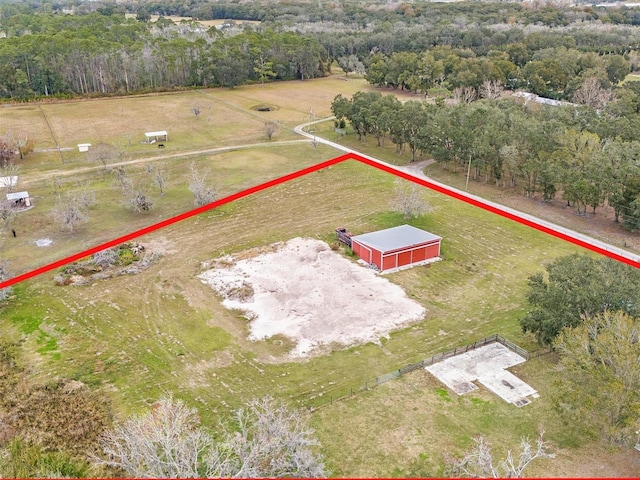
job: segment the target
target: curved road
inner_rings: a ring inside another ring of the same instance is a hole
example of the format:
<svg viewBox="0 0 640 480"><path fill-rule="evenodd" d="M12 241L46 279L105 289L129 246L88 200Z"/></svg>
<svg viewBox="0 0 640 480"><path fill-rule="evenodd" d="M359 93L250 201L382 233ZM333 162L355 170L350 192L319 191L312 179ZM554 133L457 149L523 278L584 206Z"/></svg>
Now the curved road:
<svg viewBox="0 0 640 480"><path fill-rule="evenodd" d="M423 179L445 191L451 192L453 196L466 198L473 204L482 204L492 210L498 210L508 215L520 218L531 224L539 225L543 229L550 230L564 236L572 238L623 258L631 262L624 262L640 268L640 255L631 252L581 233L517 210L485 199L434 180L423 173L421 164L416 164L400 167L389 164L376 158L362 153L339 144L319 137L303 130L311 125L334 119L334 116L319 120L303 124L294 128L295 132L310 139L314 142L325 144L346 153L351 153L383 166L385 170L394 170L418 179Z"/></svg>

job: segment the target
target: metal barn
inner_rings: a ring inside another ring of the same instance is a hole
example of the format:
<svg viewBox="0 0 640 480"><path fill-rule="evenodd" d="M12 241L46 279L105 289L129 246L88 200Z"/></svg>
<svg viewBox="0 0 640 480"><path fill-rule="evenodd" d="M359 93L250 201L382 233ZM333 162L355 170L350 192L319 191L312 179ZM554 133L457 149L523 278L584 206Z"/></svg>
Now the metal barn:
<svg viewBox="0 0 640 480"><path fill-rule="evenodd" d="M351 237L352 247L353 252L360 258L371 265L376 267L379 271L385 271L430 263L439 260L440 253L441 237L409 225L403 225L396 227Z"/></svg>

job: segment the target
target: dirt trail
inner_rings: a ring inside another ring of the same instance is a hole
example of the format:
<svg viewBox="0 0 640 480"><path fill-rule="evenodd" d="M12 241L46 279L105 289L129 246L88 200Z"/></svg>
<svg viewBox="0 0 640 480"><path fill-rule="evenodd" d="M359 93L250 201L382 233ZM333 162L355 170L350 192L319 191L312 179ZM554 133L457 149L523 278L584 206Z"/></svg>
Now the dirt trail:
<svg viewBox="0 0 640 480"><path fill-rule="evenodd" d="M196 150L141 158L114 163L108 165L109 168L120 166L125 166L171 159L199 155L208 155L253 148L273 147L303 143L308 143L307 140L302 139L300 140L289 140L255 143L251 144L237 145ZM66 170L50 170L40 173L34 173L20 180L22 184L33 184L55 176L69 176L87 173L105 169L101 164L93 166ZM57 151L60 149L53 149Z"/></svg>

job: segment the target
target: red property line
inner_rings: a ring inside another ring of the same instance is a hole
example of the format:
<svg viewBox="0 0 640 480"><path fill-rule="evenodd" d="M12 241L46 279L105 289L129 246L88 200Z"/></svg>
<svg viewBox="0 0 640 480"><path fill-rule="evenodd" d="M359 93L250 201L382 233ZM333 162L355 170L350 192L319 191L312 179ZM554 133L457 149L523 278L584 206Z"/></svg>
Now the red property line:
<svg viewBox="0 0 640 480"><path fill-rule="evenodd" d="M431 189L540 231L640 269L640 263L623 256L533 221L503 210L445 187L414 176L387 165L370 160L354 153L346 154L246 189L210 203L119 237L7 280L0 283L0 289L5 288L55 269L93 254L163 228L250 195L351 159Z"/></svg>
<svg viewBox="0 0 640 480"><path fill-rule="evenodd" d="M398 170L385 164L376 162L366 158L356 157L355 159L361 162L384 171L434 190L488 211L502 216L506 218L569 242L637 268L640 268L640 262L634 260L565 233L499 208L445 187Z"/></svg>
<svg viewBox="0 0 640 480"><path fill-rule="evenodd" d="M98 252L115 246L197 215L258 192L339 163L352 158L351 154L347 154L310 167L303 169L249 188L202 206L140 229L109 241L25 273L0 283L0 288L4 288L45 273Z"/></svg>

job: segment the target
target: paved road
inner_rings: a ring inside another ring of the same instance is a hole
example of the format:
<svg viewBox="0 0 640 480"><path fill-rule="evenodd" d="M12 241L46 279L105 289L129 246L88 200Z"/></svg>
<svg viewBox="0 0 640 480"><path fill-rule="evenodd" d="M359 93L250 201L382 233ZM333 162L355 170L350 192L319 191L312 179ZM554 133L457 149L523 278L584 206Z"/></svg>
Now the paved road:
<svg viewBox="0 0 640 480"><path fill-rule="evenodd" d="M417 179L425 180L436 187L439 191L461 199L495 212L502 212L508 218L521 219L522 223L537 227L538 229L586 247L590 246L595 250L631 265L640 268L640 255L628 251L611 244L601 241L592 237L526 213L485 199L434 180L424 174L423 168L426 164L422 162L401 167L392 165L373 157L328 140L316 136L303 130L311 125L335 119L330 117L300 125L294 128L295 132L310 139L315 142L324 144L346 153L351 153L380 165L387 171L401 172Z"/></svg>

